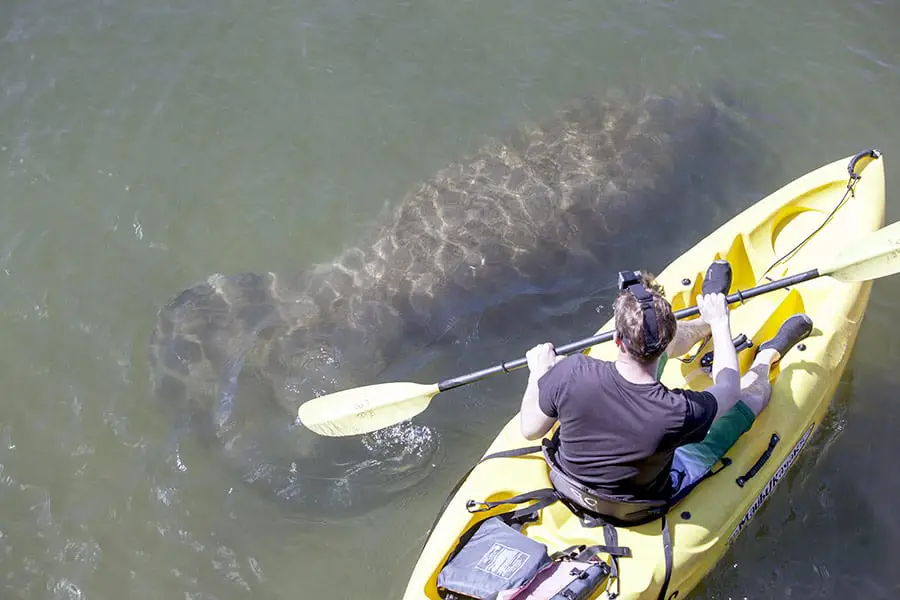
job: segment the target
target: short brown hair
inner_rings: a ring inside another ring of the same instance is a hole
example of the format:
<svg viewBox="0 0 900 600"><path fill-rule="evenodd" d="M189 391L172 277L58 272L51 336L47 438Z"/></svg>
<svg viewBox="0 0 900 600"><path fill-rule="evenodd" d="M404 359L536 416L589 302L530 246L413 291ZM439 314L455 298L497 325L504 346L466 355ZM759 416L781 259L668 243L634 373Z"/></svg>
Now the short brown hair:
<svg viewBox="0 0 900 600"><path fill-rule="evenodd" d="M637 299L627 290L621 291L614 304L615 324L617 334L623 342L628 353L641 362L648 363L658 358L669 344L675 335L677 324L671 305L665 298L663 288L653 281L653 277L645 272L641 272L642 283L653 298L653 307L656 313L659 344L656 348L644 349L643 311Z"/></svg>

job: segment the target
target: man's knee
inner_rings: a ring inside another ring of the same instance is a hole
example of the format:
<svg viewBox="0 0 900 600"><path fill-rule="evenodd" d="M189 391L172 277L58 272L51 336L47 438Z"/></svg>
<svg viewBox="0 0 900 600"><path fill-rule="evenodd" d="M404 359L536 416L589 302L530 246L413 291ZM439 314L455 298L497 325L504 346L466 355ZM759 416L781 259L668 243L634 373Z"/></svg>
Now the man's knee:
<svg viewBox="0 0 900 600"><path fill-rule="evenodd" d="M771 384L769 380L769 367L766 365L753 365L741 379L740 383L741 391L750 394L763 396L771 394Z"/></svg>
<svg viewBox="0 0 900 600"><path fill-rule="evenodd" d="M748 390L742 390L741 395L741 399L753 413L756 417L765 409L768 404L771 397L771 387L767 386L765 393L755 393Z"/></svg>

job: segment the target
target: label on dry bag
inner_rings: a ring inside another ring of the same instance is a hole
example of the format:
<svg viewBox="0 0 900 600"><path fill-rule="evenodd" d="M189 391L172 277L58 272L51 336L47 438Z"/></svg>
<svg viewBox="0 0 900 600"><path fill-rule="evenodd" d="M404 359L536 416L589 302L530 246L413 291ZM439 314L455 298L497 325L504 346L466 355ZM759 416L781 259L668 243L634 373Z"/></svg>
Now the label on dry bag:
<svg viewBox="0 0 900 600"><path fill-rule="evenodd" d="M475 568L504 579L509 579L519 571L528 559L528 555L520 551L502 544L494 543L475 565Z"/></svg>
<svg viewBox="0 0 900 600"><path fill-rule="evenodd" d="M797 443L791 450L783 462L752 504L728 539L727 544L731 544L732 542L746 526L770 495L774 489L790 468L808 441L815 427L815 423L812 423Z"/></svg>

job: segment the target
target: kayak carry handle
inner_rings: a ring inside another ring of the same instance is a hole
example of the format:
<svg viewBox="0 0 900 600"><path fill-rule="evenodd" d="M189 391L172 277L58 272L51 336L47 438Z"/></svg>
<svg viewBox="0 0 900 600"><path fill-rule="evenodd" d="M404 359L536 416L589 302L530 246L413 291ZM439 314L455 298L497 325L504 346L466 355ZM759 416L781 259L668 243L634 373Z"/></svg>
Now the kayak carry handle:
<svg viewBox="0 0 900 600"><path fill-rule="evenodd" d="M848 166L848 172L851 178L851 182L860 179L862 171L873 161L881 158L882 154L878 149L873 148L859 152L852 158Z"/></svg>
<svg viewBox="0 0 900 600"><path fill-rule="evenodd" d="M736 480L736 482L739 487L743 487L747 481L757 474L757 473L768 460L780 440L780 438L777 433L773 433L767 448L756 462L743 476L739 476Z"/></svg>

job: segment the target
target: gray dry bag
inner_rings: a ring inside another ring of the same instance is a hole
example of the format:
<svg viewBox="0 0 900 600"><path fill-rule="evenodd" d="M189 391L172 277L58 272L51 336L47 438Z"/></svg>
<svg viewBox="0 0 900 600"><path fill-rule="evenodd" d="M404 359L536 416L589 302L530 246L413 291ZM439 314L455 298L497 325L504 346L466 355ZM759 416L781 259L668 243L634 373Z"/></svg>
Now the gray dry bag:
<svg viewBox="0 0 900 600"><path fill-rule="evenodd" d="M470 598L480 600L496 600L500 592L517 589L525 586L544 568L552 564L546 546L520 533L495 516L481 522L468 540L464 541L439 574L437 582L439 593L446 598Z"/></svg>

